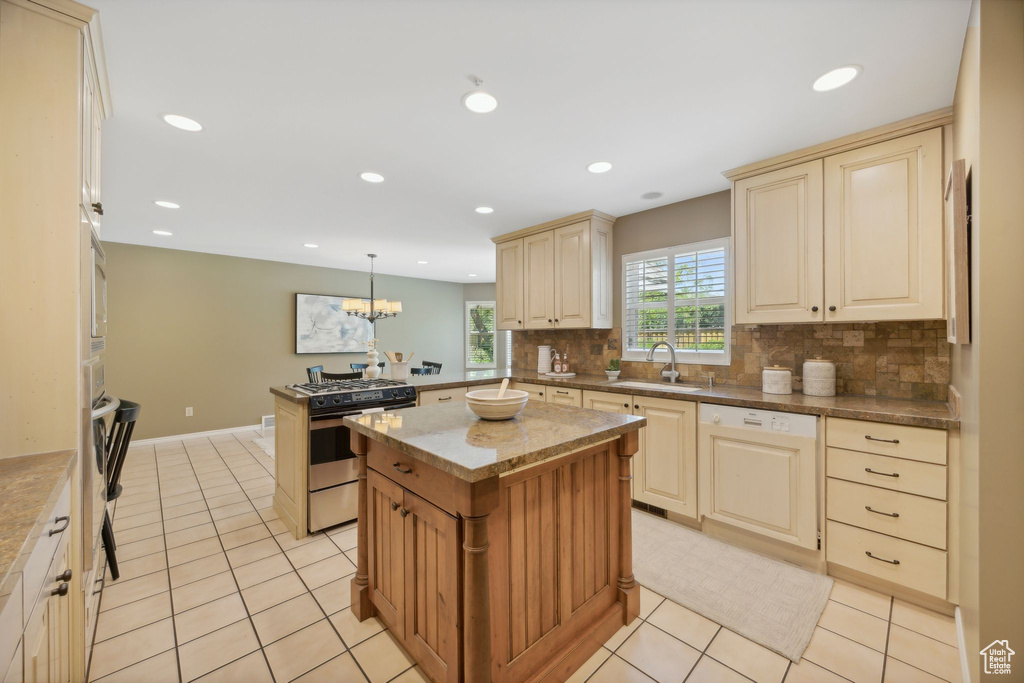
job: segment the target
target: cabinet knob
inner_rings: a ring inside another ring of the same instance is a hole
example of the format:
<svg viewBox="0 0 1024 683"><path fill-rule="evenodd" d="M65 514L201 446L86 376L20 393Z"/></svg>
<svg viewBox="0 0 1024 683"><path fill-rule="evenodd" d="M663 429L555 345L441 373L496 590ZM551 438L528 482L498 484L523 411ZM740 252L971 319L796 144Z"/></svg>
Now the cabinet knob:
<svg viewBox="0 0 1024 683"><path fill-rule="evenodd" d="M817 312L819 309L819 307L815 305L811 307L812 312Z"/></svg>
<svg viewBox="0 0 1024 683"><path fill-rule="evenodd" d="M638 404L634 404L634 409L639 409L639 405Z"/></svg>
<svg viewBox="0 0 1024 683"><path fill-rule="evenodd" d="M402 508L399 512L400 516L404 518L409 514L408 510L404 508Z"/></svg>
<svg viewBox="0 0 1024 683"><path fill-rule="evenodd" d="M628 403L624 403L624 407L628 408L629 406L629 404Z"/></svg>
<svg viewBox="0 0 1024 683"><path fill-rule="evenodd" d="M828 307L830 312L835 312L836 310L836 306L832 305Z"/></svg>
<svg viewBox="0 0 1024 683"><path fill-rule="evenodd" d="M556 318L554 320L555 323L559 322L559 320L560 319Z"/></svg>
<svg viewBox="0 0 1024 683"><path fill-rule="evenodd" d="M104 212L103 211L102 203L98 202L94 202L96 203L92 203L92 207L97 214L102 216Z"/></svg>
<svg viewBox="0 0 1024 683"><path fill-rule="evenodd" d="M552 319L548 319L548 321L549 323L553 322Z"/></svg>
<svg viewBox="0 0 1024 683"><path fill-rule="evenodd" d="M391 502L391 509L394 511L398 509L399 508L399 504L396 502Z"/></svg>
<svg viewBox="0 0 1024 683"><path fill-rule="evenodd" d="M521 320L517 320L518 325L519 324L522 324L522 321Z"/></svg>
<svg viewBox="0 0 1024 683"><path fill-rule="evenodd" d="M66 582L71 580L73 574L71 569L68 569L54 579L57 581Z"/></svg>
<svg viewBox="0 0 1024 683"><path fill-rule="evenodd" d="M51 591L51 595L58 596L66 596L69 591L69 584L65 582L60 584L57 588Z"/></svg>

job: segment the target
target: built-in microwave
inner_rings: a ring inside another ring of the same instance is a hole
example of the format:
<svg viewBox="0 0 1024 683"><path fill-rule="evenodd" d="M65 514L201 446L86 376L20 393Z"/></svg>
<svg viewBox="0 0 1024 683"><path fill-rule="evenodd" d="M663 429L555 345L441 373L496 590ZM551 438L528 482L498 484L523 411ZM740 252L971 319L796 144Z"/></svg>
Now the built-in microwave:
<svg viewBox="0 0 1024 683"><path fill-rule="evenodd" d="M105 344L107 321L107 295L105 254L97 236L93 230L91 237L91 258L92 264L91 287L92 291L91 318L91 354L94 356L105 349Z"/></svg>

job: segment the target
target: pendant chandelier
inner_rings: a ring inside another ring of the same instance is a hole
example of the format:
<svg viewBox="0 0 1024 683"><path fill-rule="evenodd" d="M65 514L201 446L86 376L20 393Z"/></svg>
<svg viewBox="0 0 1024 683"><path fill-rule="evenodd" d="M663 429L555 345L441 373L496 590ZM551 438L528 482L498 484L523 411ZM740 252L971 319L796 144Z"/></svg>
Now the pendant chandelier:
<svg viewBox="0 0 1024 683"><path fill-rule="evenodd" d="M402 303L398 301L389 301L385 299L374 300L373 264L376 254L367 254L371 261L370 272L370 298L368 302L358 298L342 300L342 308L349 316L356 316L367 320L372 323L379 319L393 317L402 312Z"/></svg>

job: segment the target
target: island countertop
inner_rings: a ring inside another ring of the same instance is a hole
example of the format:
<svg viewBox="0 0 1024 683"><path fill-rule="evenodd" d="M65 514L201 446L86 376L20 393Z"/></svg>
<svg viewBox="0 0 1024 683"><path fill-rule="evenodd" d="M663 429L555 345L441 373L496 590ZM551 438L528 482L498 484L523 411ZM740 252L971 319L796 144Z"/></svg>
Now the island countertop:
<svg viewBox="0 0 1024 683"><path fill-rule="evenodd" d="M506 473L635 431L646 425L646 418L531 401L515 419L501 421L480 420L465 404L428 405L393 412L373 413L345 418L345 424L352 430L466 481L473 482Z"/></svg>

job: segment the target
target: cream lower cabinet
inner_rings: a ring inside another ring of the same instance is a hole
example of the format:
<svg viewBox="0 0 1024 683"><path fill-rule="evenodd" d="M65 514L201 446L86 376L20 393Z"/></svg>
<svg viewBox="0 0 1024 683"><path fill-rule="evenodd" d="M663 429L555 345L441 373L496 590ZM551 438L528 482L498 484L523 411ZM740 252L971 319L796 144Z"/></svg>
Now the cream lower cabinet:
<svg viewBox="0 0 1024 683"><path fill-rule="evenodd" d="M464 402L468 387L463 385L462 387L454 387L447 389L422 391L418 392L418 405L422 406L429 405L459 402Z"/></svg>
<svg viewBox="0 0 1024 683"><path fill-rule="evenodd" d="M697 498L698 494L697 475L697 403L690 401L633 396L633 414L647 418L647 425L640 430L639 449L633 459L633 499L694 519L698 518Z"/></svg>
<svg viewBox="0 0 1024 683"><path fill-rule="evenodd" d="M561 388L552 386L547 388L546 395L546 402L555 404L579 407L583 406L582 396L583 392L579 389L567 388Z"/></svg>
<svg viewBox="0 0 1024 683"><path fill-rule="evenodd" d="M632 414L632 399L631 395L585 390L582 396L582 407L593 410L627 415Z"/></svg>
<svg viewBox="0 0 1024 683"><path fill-rule="evenodd" d="M546 401L545 396L550 387L544 385L519 382L514 382L511 387L517 390L526 391L529 395L528 400L540 401L542 402Z"/></svg>

